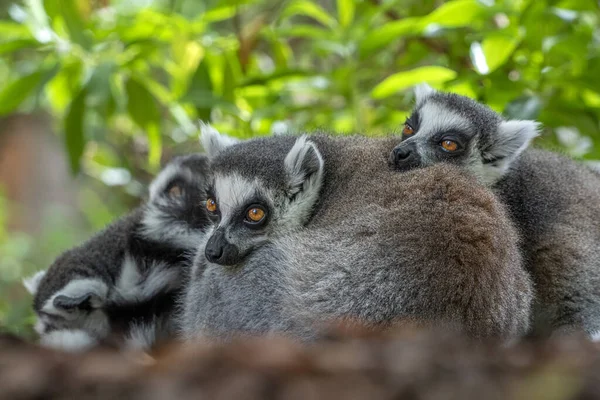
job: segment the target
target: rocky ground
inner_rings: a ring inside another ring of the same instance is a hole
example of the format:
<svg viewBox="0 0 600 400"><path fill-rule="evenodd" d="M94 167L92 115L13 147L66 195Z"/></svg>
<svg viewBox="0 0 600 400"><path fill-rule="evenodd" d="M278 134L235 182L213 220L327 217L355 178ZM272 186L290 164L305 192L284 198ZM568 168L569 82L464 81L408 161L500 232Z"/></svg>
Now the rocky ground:
<svg viewBox="0 0 600 400"><path fill-rule="evenodd" d="M47 350L8 335L0 335L0 399L145 399L211 399L366 399L600 399L600 346L579 337L536 342L528 341L509 347L491 343L470 343L455 334L416 329L403 329L386 335L337 333L327 340L311 346L302 346L281 338L241 340L225 345L205 344L164 346L151 356L134 352L122 353L109 349L100 349L81 354L71 354Z"/></svg>

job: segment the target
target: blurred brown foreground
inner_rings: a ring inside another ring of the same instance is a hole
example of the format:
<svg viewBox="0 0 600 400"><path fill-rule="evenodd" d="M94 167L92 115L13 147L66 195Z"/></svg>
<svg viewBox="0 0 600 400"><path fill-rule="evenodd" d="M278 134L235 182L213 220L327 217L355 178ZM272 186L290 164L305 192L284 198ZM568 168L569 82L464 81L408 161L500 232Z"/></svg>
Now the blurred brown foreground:
<svg viewBox="0 0 600 400"><path fill-rule="evenodd" d="M225 345L196 344L192 346L175 345L163 348L151 357L141 353L121 353L108 349L98 350L83 354L66 354L43 349L10 336L0 336L0 399L18 400L23 399L179 399L299 399L482 399L600 399L600 347L582 338L565 338L538 342L528 341L512 346L502 346L495 343L469 343L461 337L448 332L405 328L387 335L335 333L327 340L311 346L304 346L279 338L238 341Z"/></svg>

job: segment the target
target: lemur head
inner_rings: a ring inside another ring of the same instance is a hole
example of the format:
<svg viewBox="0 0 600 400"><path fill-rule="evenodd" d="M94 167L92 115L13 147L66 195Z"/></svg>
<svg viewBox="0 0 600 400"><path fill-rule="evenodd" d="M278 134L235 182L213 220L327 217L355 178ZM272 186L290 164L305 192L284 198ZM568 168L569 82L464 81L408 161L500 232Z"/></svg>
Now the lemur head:
<svg viewBox="0 0 600 400"><path fill-rule="evenodd" d="M265 139L258 138L244 142L243 146L236 144L236 140L220 134L214 128L203 124L201 138L203 145L211 160L210 167L213 177L207 193L205 205L214 223L213 230L205 248L205 256L209 262L225 265L237 265L255 249L263 245L276 235L301 227L310 219L322 185L324 166L324 161L315 144L307 137L282 136L273 141L271 137L266 148Z"/></svg>
<svg viewBox="0 0 600 400"><path fill-rule="evenodd" d="M164 242L184 248L194 248L198 242L198 237L210 222L206 210L201 202L205 195L206 178L208 174L208 160L205 155L197 154L174 157L152 182L149 189L149 200L145 206L141 232L146 237L155 241Z"/></svg>
<svg viewBox="0 0 600 400"><path fill-rule="evenodd" d="M402 133L402 141L393 151L390 157L390 162L396 169L403 170L429 165L440 162L447 162L463 166L473 173L484 184L493 185L507 172L513 162L538 134L539 123L528 120L505 120L498 114L486 106L464 96L436 91L424 83L415 88L416 102L415 109L405 123Z"/></svg>

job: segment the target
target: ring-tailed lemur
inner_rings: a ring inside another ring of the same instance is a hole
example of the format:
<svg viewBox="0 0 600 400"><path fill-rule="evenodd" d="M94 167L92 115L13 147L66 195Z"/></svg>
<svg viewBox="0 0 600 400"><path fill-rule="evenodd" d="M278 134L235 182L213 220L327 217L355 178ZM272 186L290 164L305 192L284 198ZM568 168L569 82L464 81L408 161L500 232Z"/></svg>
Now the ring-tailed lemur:
<svg viewBox="0 0 600 400"><path fill-rule="evenodd" d="M286 333L306 341L319 336L318 325L330 319L355 319L377 325L403 320L456 324L474 337L497 336L514 339L528 329L532 290L529 278L521 264L516 234L503 208L491 193L457 168L444 165L402 176L387 167L387 159L398 139L371 139L362 137L306 136L282 136L256 139L236 144L206 125L201 137L209 155L212 178L205 204L214 222L198 251L187 290L182 321L183 336L191 339L197 336L225 338L238 334Z"/></svg>
<svg viewBox="0 0 600 400"><path fill-rule="evenodd" d="M57 258L47 271L41 271L23 283L34 296L34 308L38 318L36 329L40 335L42 344L65 349L83 349L98 343L113 343L119 346L149 347L158 341L170 338L174 331L175 299L181 289L183 276L187 273L197 245L201 240L208 223L206 208L199 201L205 197L204 188L207 171L207 159L203 154L175 157L159 174L150 185L150 195L147 203L115 222L79 246L67 251Z"/></svg>
<svg viewBox="0 0 600 400"><path fill-rule="evenodd" d="M425 84L416 88L416 108L404 126L402 142L391 152L390 161L399 171L446 161L461 166L475 174L480 181L492 187L506 205L522 236L522 247L525 263L532 275L536 288L533 317L533 334L544 335L582 329L591 334L600 331L600 175L568 158L546 151L530 149L526 150L532 139L538 135L539 123L532 121L505 120L486 106L464 96L436 91Z"/></svg>

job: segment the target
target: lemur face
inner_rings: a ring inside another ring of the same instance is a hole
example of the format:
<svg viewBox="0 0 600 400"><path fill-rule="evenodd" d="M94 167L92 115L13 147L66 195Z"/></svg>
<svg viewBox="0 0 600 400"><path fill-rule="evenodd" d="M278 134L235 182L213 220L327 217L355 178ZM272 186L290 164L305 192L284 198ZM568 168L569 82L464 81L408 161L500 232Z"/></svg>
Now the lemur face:
<svg viewBox="0 0 600 400"><path fill-rule="evenodd" d="M205 247L205 255L208 262L230 266L240 264L252 251L261 246L277 235L302 226L309 219L321 186L323 171L323 160L315 144L304 136L282 138L266 155L263 145L263 139L255 139L239 144L208 126L203 126L202 142L211 160L210 167L213 179L205 201L205 206L213 222L212 232L208 234L208 241Z"/></svg>
<svg viewBox="0 0 600 400"><path fill-rule="evenodd" d="M208 174L208 160L204 155L195 154L173 158L150 185L150 197L145 207L141 233L150 239L186 248L195 248L209 222L208 215L202 203L202 199L206 197L206 178Z"/></svg>
<svg viewBox="0 0 600 400"><path fill-rule="evenodd" d="M512 162L529 144L538 133L538 123L531 121L504 121L501 116L489 108L467 97L449 93L438 92L428 86L420 85L416 91L416 107L404 125L402 132L402 141L393 151L390 157L390 163L397 169L402 171L414 168L427 166L440 162L447 162L464 167L476 175L482 183L492 185L506 173Z"/></svg>

